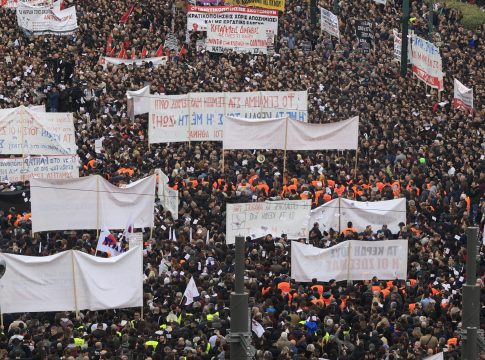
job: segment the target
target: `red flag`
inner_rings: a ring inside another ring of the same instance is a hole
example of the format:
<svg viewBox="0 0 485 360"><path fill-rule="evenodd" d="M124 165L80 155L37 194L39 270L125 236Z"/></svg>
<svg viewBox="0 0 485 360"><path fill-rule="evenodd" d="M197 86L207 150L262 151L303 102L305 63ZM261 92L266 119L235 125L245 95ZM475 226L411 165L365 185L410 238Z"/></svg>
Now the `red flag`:
<svg viewBox="0 0 485 360"><path fill-rule="evenodd" d="M112 50L112 44L113 36L112 32L111 32L108 38L106 48L106 53L109 54Z"/></svg>
<svg viewBox="0 0 485 360"><path fill-rule="evenodd" d="M122 46L120 52L118 53L117 58L126 59L127 55L126 49L125 49L123 45Z"/></svg>
<svg viewBox="0 0 485 360"><path fill-rule="evenodd" d="M135 5L132 5L122 16L120 20L120 23L122 23L126 24L128 21L131 14L133 13Z"/></svg>
<svg viewBox="0 0 485 360"><path fill-rule="evenodd" d="M167 57L167 61L170 61L170 49L167 49L166 52L166 54L165 54Z"/></svg>
<svg viewBox="0 0 485 360"><path fill-rule="evenodd" d="M115 54L115 50L114 46L108 54L107 52L107 56L109 57L113 57Z"/></svg>
<svg viewBox="0 0 485 360"><path fill-rule="evenodd" d="M142 59L146 57L148 53L148 51L146 47L147 46L144 46L141 53L141 57Z"/></svg>
<svg viewBox="0 0 485 360"><path fill-rule="evenodd" d="M183 47L185 46L183 45L179 53L179 58L185 57L186 53L187 55L187 50Z"/></svg>
<svg viewBox="0 0 485 360"><path fill-rule="evenodd" d="M159 57L163 56L163 45L164 44L160 45L156 52L155 57Z"/></svg>
<svg viewBox="0 0 485 360"><path fill-rule="evenodd" d="M131 54L131 59L134 60L136 59L136 53L134 49L132 49Z"/></svg>
<svg viewBox="0 0 485 360"><path fill-rule="evenodd" d="M60 6L60 10L64 10L65 8L65 6L64 1L61 1Z"/></svg>

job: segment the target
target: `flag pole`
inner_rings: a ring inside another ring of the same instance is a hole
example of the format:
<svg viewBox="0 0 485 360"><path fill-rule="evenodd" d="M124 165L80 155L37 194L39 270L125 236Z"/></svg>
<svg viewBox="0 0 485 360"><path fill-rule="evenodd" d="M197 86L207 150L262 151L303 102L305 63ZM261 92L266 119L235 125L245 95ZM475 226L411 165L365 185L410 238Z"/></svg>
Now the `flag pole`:
<svg viewBox="0 0 485 360"><path fill-rule="evenodd" d="M78 320L79 316L79 311L77 298L76 279L74 261L74 252L73 250L69 250L71 251L71 262L73 278L73 293L75 305L75 311L76 317Z"/></svg>
<svg viewBox="0 0 485 360"><path fill-rule="evenodd" d="M225 162L225 156L224 143L224 139L222 142L222 166L221 173L224 174ZM224 117L223 121L227 120L225 118L227 113L226 108L227 107L226 100L226 92L224 92L224 100L223 98L224 106Z"/></svg>
<svg viewBox="0 0 485 360"><path fill-rule="evenodd" d="M286 171L287 153L287 142L288 126L288 122L289 118L287 117L286 116L285 125L285 136L284 153L284 160L283 175L283 177L285 173L286 175Z"/></svg>
<svg viewBox="0 0 485 360"><path fill-rule="evenodd" d="M187 94L188 104L188 134L189 150L191 147L191 133L190 135L191 127L191 106L190 93Z"/></svg>

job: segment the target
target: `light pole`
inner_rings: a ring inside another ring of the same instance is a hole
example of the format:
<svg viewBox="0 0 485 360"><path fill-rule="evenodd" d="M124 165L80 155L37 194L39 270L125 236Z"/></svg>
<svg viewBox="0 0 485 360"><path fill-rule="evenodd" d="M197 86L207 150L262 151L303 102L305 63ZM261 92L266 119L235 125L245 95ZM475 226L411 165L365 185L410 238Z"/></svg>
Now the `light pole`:
<svg viewBox="0 0 485 360"><path fill-rule="evenodd" d="M401 40L402 38L401 51L401 76L406 78L408 59L408 39L409 21L410 13L409 4L409 0L404 0L402 9L403 13L402 24L402 33Z"/></svg>
<svg viewBox="0 0 485 360"><path fill-rule="evenodd" d="M0 260L0 279L3 277L6 271L6 262L3 258L1 259ZM1 310L1 302L0 304L0 331L3 331L3 314Z"/></svg>

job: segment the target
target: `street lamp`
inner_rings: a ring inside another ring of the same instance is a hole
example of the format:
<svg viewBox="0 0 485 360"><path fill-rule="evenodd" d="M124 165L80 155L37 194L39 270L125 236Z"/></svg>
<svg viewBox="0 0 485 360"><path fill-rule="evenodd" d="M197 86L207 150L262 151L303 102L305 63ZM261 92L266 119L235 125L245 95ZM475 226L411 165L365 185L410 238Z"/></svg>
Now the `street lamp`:
<svg viewBox="0 0 485 360"><path fill-rule="evenodd" d="M4 259L0 259L0 279L2 278L6 271L6 262ZM3 315L1 311L1 303L0 305L0 331L3 331Z"/></svg>

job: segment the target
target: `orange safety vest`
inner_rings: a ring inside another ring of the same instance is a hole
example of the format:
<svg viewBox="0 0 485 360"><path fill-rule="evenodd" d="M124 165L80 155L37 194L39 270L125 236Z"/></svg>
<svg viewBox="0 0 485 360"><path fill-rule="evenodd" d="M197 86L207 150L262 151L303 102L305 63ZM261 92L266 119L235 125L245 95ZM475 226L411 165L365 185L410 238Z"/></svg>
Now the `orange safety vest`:
<svg viewBox="0 0 485 360"><path fill-rule="evenodd" d="M321 295L323 294L324 290L324 286L320 285L315 285L311 286L312 291L313 289L317 289L318 293Z"/></svg>
<svg viewBox="0 0 485 360"><path fill-rule="evenodd" d="M281 290L282 292L286 294L290 292L291 289L290 284L289 282L280 282L277 286L277 288Z"/></svg>

